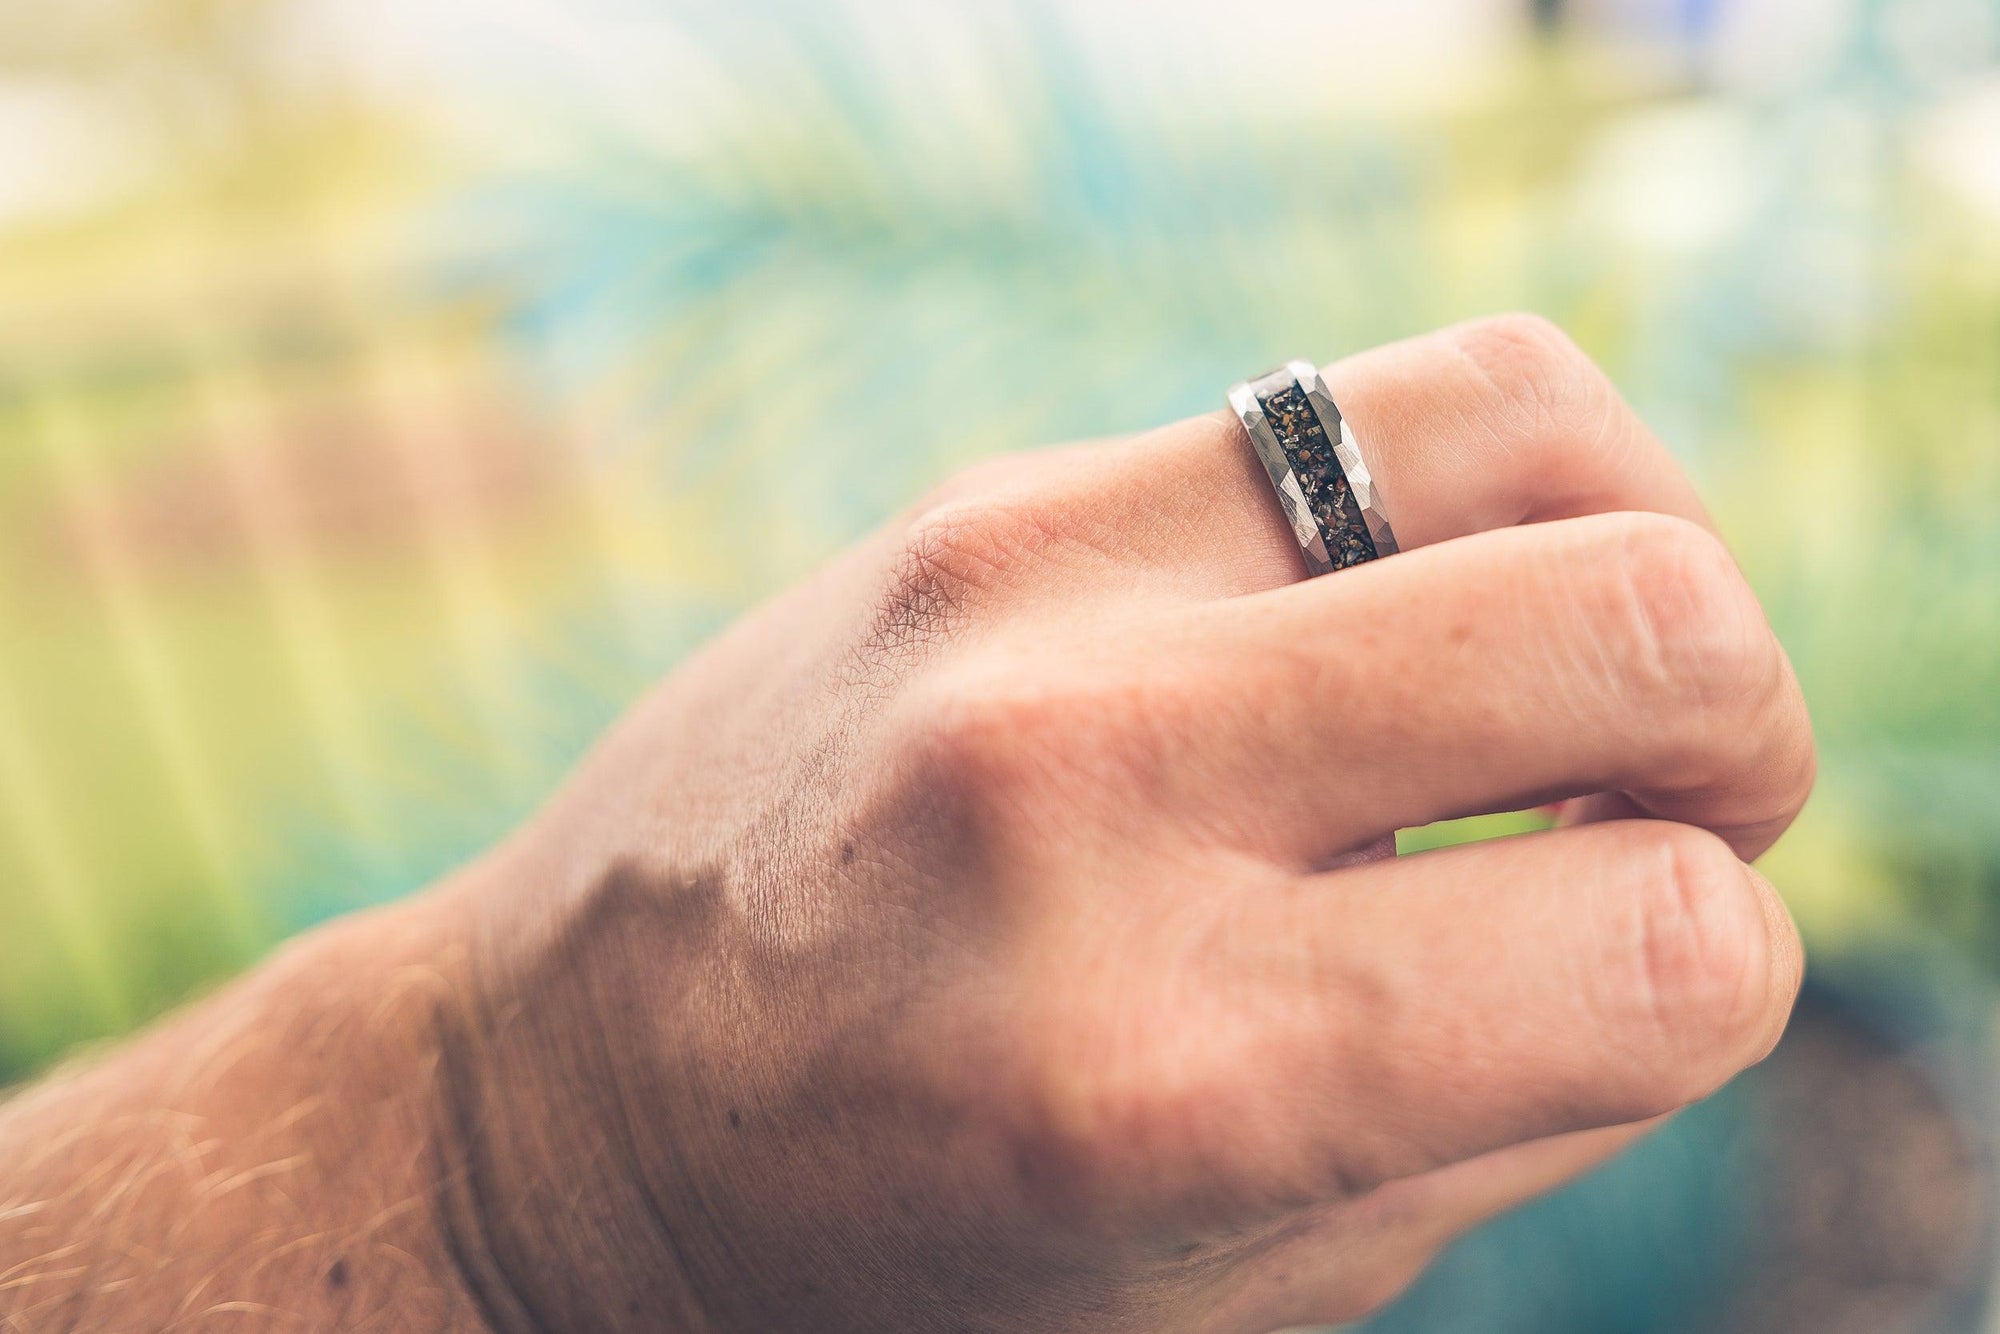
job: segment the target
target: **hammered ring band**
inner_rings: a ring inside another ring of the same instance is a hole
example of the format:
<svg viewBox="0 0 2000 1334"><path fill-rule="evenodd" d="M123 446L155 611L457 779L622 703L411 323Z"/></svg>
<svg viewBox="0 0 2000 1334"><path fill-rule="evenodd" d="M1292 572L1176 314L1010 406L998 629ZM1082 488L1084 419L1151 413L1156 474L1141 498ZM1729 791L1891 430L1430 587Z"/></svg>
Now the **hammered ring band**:
<svg viewBox="0 0 2000 1334"><path fill-rule="evenodd" d="M1265 469L1301 549L1310 575L1321 575L1396 553L1398 546L1375 485L1350 428L1335 403L1316 365L1297 359L1256 378L1234 385L1228 399Z"/></svg>

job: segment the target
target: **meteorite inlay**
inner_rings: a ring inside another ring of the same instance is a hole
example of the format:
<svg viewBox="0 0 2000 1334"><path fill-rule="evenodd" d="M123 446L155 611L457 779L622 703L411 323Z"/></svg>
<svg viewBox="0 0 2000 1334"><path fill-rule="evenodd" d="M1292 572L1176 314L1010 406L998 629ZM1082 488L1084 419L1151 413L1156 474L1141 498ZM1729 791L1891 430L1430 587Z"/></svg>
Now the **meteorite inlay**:
<svg viewBox="0 0 2000 1334"><path fill-rule="evenodd" d="M1303 361L1293 363L1231 389L1230 400L1265 466L1313 575L1326 573L1395 553L1397 546L1370 477L1344 421L1314 366Z"/></svg>

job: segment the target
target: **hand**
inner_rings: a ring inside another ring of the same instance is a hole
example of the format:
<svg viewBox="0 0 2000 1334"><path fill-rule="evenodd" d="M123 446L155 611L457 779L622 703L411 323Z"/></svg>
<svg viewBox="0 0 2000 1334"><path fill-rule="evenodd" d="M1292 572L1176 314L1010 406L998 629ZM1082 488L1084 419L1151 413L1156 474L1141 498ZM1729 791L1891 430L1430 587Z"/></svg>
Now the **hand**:
<svg viewBox="0 0 2000 1334"><path fill-rule="evenodd" d="M1405 554L1308 583L1256 459L1227 415L975 468L710 646L634 712L533 827L477 870L474 985L444 1044L448 1239L498 1329L1252 1331L1359 1316L1391 1296L1454 1233L1587 1167L1765 1055L1781 1032L1801 971L1796 935L1772 889L1746 865L1788 825L1811 787L1814 745L1790 665L1682 474L1586 358L1546 323L1507 317L1363 354L1327 374L1369 453ZM1381 856L1398 827L1576 796L1559 830L1394 860Z"/></svg>

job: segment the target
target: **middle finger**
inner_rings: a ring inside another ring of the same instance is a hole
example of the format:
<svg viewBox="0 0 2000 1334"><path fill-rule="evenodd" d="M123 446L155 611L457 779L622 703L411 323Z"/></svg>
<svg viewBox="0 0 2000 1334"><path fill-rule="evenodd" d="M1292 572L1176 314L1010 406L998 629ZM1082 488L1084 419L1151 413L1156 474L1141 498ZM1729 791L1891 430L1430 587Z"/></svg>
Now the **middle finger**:
<svg viewBox="0 0 2000 1334"><path fill-rule="evenodd" d="M1403 827L1596 792L1627 792L1641 812L1714 830L1747 859L1761 853L1799 810L1814 771L1810 728L1794 675L1746 584L1720 543L1686 521L1618 513L1480 534L1263 594L1178 608L1084 651L1098 658L1078 668L1104 750L1090 761L1122 760L1173 822L1281 859L1317 866ZM1002 697L1028 674L1004 667L977 690Z"/></svg>

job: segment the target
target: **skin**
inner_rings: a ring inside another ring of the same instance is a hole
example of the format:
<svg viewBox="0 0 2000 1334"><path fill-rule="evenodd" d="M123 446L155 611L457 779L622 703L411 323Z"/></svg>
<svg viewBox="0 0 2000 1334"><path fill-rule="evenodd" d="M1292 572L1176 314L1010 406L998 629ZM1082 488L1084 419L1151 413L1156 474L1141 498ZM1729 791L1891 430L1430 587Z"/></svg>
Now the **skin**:
<svg viewBox="0 0 2000 1334"><path fill-rule="evenodd" d="M1591 1166L1770 1051L1800 979L1799 943L1773 890L1749 866L1799 811L1815 768L1810 728L1789 663L1683 475L1590 363L1546 322L1510 316L1361 354L1327 372L1373 461L1405 553L1309 582L1248 444L1220 413L1127 439L997 460L961 476L707 647L630 713L530 827L427 895L308 935L244 982L0 1108L0 1313L14 1330L252 1327L329 1329L1258 1331L1356 1317L1387 1301L1453 1235ZM1394 829L1567 798L1562 828L1466 848L1387 859Z"/></svg>

